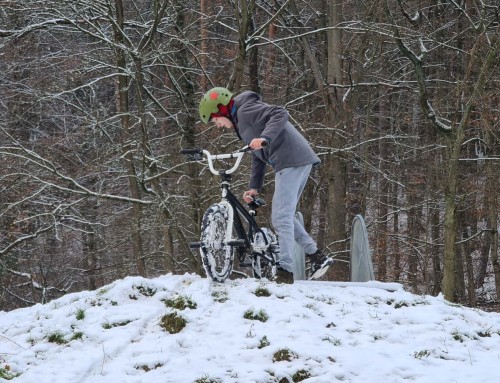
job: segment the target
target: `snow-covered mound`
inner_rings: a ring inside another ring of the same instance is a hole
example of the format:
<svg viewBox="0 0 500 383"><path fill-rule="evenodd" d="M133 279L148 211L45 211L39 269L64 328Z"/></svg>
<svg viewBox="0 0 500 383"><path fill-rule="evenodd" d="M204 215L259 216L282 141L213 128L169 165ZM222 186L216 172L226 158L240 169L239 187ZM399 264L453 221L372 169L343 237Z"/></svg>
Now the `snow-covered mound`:
<svg viewBox="0 0 500 383"><path fill-rule="evenodd" d="M245 279L216 284L195 275L168 275L154 279L130 277L94 291L71 294L47 304L8 312L0 312L0 382L9 380L18 383L132 383L299 382L422 382L443 383L447 382L500 383L500 315L450 304L440 297L416 296L404 291L400 285L374 282L353 284L347 283L297 281L294 285L280 285Z"/></svg>

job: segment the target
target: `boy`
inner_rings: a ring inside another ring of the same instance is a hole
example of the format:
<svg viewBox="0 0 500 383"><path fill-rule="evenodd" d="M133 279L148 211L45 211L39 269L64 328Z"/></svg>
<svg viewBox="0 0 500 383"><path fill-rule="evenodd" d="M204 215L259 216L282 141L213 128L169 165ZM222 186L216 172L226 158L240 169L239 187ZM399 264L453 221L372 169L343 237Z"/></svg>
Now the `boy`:
<svg viewBox="0 0 500 383"><path fill-rule="evenodd" d="M275 190L272 202L272 224L279 238L280 252L275 280L279 283L293 283L293 249L295 240L302 246L306 254L306 272L309 268L310 279L316 279L324 275L333 260L318 249L314 241L295 217L295 210L313 166L319 164L320 160L311 148L306 140L288 120L288 113L284 108L264 103L258 94L248 91L235 96L225 88L217 87L208 91L200 102L199 109L201 120L205 123L212 121L220 128L233 128L239 138L253 149L252 169L249 188L242 196L248 204L263 186L266 164L272 165L275 175Z"/></svg>

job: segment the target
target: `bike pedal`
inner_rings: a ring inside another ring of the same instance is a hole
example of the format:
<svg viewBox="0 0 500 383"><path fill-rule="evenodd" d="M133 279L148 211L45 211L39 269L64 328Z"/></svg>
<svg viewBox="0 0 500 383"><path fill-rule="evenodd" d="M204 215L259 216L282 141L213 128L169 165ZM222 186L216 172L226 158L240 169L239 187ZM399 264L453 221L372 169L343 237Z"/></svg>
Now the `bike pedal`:
<svg viewBox="0 0 500 383"><path fill-rule="evenodd" d="M189 245L190 248L193 249L198 249L202 247L202 242L190 242Z"/></svg>
<svg viewBox="0 0 500 383"><path fill-rule="evenodd" d="M227 241L227 245L235 247L244 247L246 245L245 240L239 239L237 240L233 240Z"/></svg>
<svg viewBox="0 0 500 383"><path fill-rule="evenodd" d="M241 267L252 267L252 263L250 262L240 262L239 265Z"/></svg>

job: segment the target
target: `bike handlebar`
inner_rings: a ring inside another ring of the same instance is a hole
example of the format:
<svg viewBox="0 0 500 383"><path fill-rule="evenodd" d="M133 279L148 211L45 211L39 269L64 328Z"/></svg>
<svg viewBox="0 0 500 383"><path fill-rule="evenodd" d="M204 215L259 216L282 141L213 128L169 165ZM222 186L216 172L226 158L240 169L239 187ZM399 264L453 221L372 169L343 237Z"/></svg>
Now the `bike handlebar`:
<svg viewBox="0 0 500 383"><path fill-rule="evenodd" d="M218 175L222 173L226 174L230 174L234 173L239 166L244 155L248 150L242 151L241 149L240 151L228 154L222 154L212 155L207 151L203 149L203 154L207 157L209 169L213 174ZM216 160L228 159L231 158L235 158L236 160L234 164L230 169L226 169L222 172L215 170L213 161Z"/></svg>
<svg viewBox="0 0 500 383"><path fill-rule="evenodd" d="M243 157L245 153L254 150L247 145L246 146L235 152L227 154L220 154L212 155L209 151L198 148L185 148L180 150L180 154L193 155L193 160L198 161L202 160L202 156L205 156L207 158L210 171L215 175L220 175L221 173L228 174L234 173L239 166ZM215 170L213 162L215 160L229 159L230 158L235 158L236 160L235 164L229 169L222 172ZM268 145L268 142L264 140L261 145L264 147Z"/></svg>
<svg viewBox="0 0 500 383"><path fill-rule="evenodd" d="M225 174L229 174L234 173L239 166L244 154L248 151L252 149L247 146L234 153L224 154L211 154L209 151L198 148L186 149L181 149L180 153L193 156L192 160L201 161L205 157L207 158L209 170L215 175ZM234 164L230 169L219 171L214 168L214 160L230 159L228 158L234 158L237 160Z"/></svg>
<svg viewBox="0 0 500 383"><path fill-rule="evenodd" d="M199 148L195 148L181 149L180 152L182 154L193 155L193 160L198 161L202 160L203 156L207 157L208 163L208 167L213 174L218 175L222 173L227 174L234 173L240 164L244 154L253 150L250 146L247 145L235 152L226 154L211 154L208 150L204 150ZM213 160L224 160L229 158L236 158L236 161L232 168L225 170L222 172L215 170ZM265 139L261 145L266 146L269 144Z"/></svg>

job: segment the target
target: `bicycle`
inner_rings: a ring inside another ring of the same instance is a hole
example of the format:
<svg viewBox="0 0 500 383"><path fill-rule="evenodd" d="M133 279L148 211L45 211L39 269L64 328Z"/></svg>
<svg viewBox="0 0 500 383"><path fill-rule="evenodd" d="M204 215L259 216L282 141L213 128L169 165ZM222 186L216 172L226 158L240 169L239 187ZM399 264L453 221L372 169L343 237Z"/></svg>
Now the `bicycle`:
<svg viewBox="0 0 500 383"><path fill-rule="evenodd" d="M220 176L221 201L210 206L203 215L201 227L201 237L199 242L191 242L189 245L191 249L199 249L206 275L216 282L223 282L233 273L234 254L236 249L240 267L252 267L253 276L258 279L266 278L272 280L275 274L279 250L279 245L276 235L269 229L258 225L255 218L258 208L265 205L265 200L254 197L247 210L231 191L232 175L238 168L245 154L252 150L249 146L245 147L233 153L212 155L209 151L198 148L188 149L181 149L181 154L189 155L189 160L200 162L206 159L208 167L212 174ZM234 165L228 169L216 170L214 166L214 160L234 159Z"/></svg>

